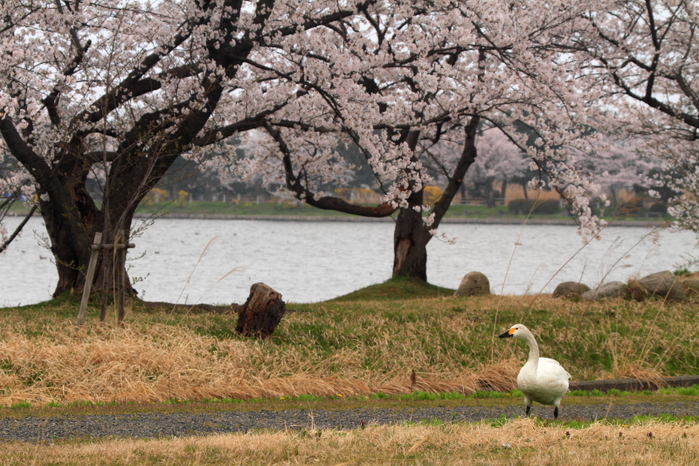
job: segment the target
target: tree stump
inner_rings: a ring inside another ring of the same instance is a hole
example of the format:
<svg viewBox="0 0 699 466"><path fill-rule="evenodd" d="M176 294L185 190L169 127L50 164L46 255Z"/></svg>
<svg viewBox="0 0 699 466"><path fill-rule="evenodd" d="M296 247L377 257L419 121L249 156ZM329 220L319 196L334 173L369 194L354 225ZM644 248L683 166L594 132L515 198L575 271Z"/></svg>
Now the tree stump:
<svg viewBox="0 0 699 466"><path fill-rule="evenodd" d="M245 336L250 336L258 338L266 338L271 336L286 311L284 302L281 298L281 294L277 292L268 286L262 283L256 283L251 286L250 294L244 305L240 307L238 320L236 328L236 332Z"/></svg>

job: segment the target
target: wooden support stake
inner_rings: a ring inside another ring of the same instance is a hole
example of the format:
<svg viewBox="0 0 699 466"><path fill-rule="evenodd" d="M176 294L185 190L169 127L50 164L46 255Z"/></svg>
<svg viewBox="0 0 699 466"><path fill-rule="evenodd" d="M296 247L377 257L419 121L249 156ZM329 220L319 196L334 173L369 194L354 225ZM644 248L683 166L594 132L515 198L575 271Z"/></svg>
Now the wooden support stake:
<svg viewBox="0 0 699 466"><path fill-rule="evenodd" d="M118 230L115 235L113 243L95 244L92 247L93 251L101 251L103 255L103 289L102 306L100 312L100 322L106 321L107 304L110 286L110 276L113 280L114 297L117 308L117 320L119 324L122 324L125 314L124 305L127 276L125 270L125 265L127 249L136 247L133 243L126 243L126 234L124 230Z"/></svg>
<svg viewBox="0 0 699 466"><path fill-rule="evenodd" d="M124 230L118 230L115 240L116 251L114 264L116 284L115 296L117 307L117 321L119 325L123 324L125 313L124 306L125 284L125 262L127 247Z"/></svg>
<svg viewBox="0 0 699 466"><path fill-rule="evenodd" d="M92 284L99 256L99 249L93 247L100 244L102 239L102 232L96 232L94 238L92 250L88 266L83 293L76 325L78 327L82 325L84 321Z"/></svg>
<svg viewBox="0 0 699 466"><path fill-rule="evenodd" d="M104 322L106 318L107 309L109 293L109 274L108 272L111 261L107 249L100 249L100 253L102 256L102 290L101 297L100 318L99 316L100 322Z"/></svg>

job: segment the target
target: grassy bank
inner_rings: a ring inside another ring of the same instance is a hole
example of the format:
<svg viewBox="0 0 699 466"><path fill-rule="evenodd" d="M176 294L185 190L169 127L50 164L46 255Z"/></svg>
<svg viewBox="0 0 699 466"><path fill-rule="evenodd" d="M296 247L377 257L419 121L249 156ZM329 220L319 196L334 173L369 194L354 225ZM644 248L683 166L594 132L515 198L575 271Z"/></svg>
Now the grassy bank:
<svg viewBox="0 0 699 466"><path fill-rule="evenodd" d="M130 307L124 328L97 323L98 308L90 308L85 327L76 330L77 302L69 297L38 305L2 309L0 336L0 401L1 405L85 402L158 402L173 400L276 398L305 395L344 397L382 393L441 392L471 393L487 385L505 391L513 390L517 372L527 353L521 342L502 341L495 337L510 325L519 322L527 324L537 335L543 355L560 360L576 380L698 374L699 319L694 303L672 304L659 301L642 302L617 300L596 303L567 301L546 296L454 298L451 290L394 280L324 303L293 305L271 339L262 341L243 338L231 331L236 321L236 315L195 314L186 309Z"/></svg>

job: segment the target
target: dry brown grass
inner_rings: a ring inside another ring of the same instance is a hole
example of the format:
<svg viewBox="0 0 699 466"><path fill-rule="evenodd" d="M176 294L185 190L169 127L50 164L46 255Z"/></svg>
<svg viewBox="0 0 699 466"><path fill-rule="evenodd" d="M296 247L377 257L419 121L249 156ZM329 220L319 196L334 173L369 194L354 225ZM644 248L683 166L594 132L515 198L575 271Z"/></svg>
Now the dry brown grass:
<svg viewBox="0 0 699 466"><path fill-rule="evenodd" d="M391 394L421 391L456 391L471 393L486 384L498 388L511 389L518 370L518 363L512 360L486 367L480 374L467 372L449 380L441 374L434 374L435 379L419 376L413 384L407 374L375 374L368 370L360 371L356 368L359 357L355 352L339 351L320 363L313 358L304 359L304 349L282 353L269 341L222 339L198 335L186 327L160 324L120 327L96 326L78 330L66 325L45 331L42 335L33 337L5 330L0 337L0 361L4 361L0 376L0 403L7 406L23 401L38 404L79 401L102 402L157 402L170 399L193 400L208 398L268 398L306 394L329 396L340 394L347 396L380 392ZM332 365L349 368L343 375L327 370Z"/></svg>
<svg viewBox="0 0 699 466"><path fill-rule="evenodd" d="M77 443L73 442L50 445L18 443L5 443L0 454L0 463L7 465L53 464L96 465L270 465L405 465L508 465L515 464L540 465L594 466L690 465L699 463L699 425L679 423L668 424L651 422L629 426L615 426L599 422L578 430L557 425L543 426L529 419L510 420L500 427L493 427L486 424L453 424L438 426L370 426L363 430L339 431L283 431L220 435L208 437L147 440L95 440Z"/></svg>
<svg viewBox="0 0 699 466"><path fill-rule="evenodd" d="M667 305L660 302L613 301L600 303L578 303L542 296L532 305L532 297L501 297L481 298L442 298L321 303L312 305L294 305L297 311L287 314L271 340L261 341L238 337L226 329L234 326L236 317L164 311L130 312L125 328L100 324L92 316L81 329L74 328L74 309L43 309L28 317L27 310L5 310L0 318L0 403L7 406L24 400L36 404L79 401L157 402L169 399L194 400L205 398L264 398L307 394L320 395L454 391L470 393L484 386L506 391L515 387L515 377L527 353L523 345L495 338L502 330L517 322L526 323L537 335L543 356L558 358L576 380L624 377L650 378L693 373L699 361L699 319L692 303Z"/></svg>

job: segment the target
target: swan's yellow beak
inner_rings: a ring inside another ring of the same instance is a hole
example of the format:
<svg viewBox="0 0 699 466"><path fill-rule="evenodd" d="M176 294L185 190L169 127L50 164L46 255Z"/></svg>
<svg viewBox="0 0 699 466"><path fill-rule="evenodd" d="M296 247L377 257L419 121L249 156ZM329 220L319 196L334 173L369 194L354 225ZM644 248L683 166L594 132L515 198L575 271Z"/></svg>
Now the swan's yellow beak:
<svg viewBox="0 0 699 466"><path fill-rule="evenodd" d="M514 328L510 328L508 331L500 335L499 334L499 338L503 338L512 337L516 329Z"/></svg>

